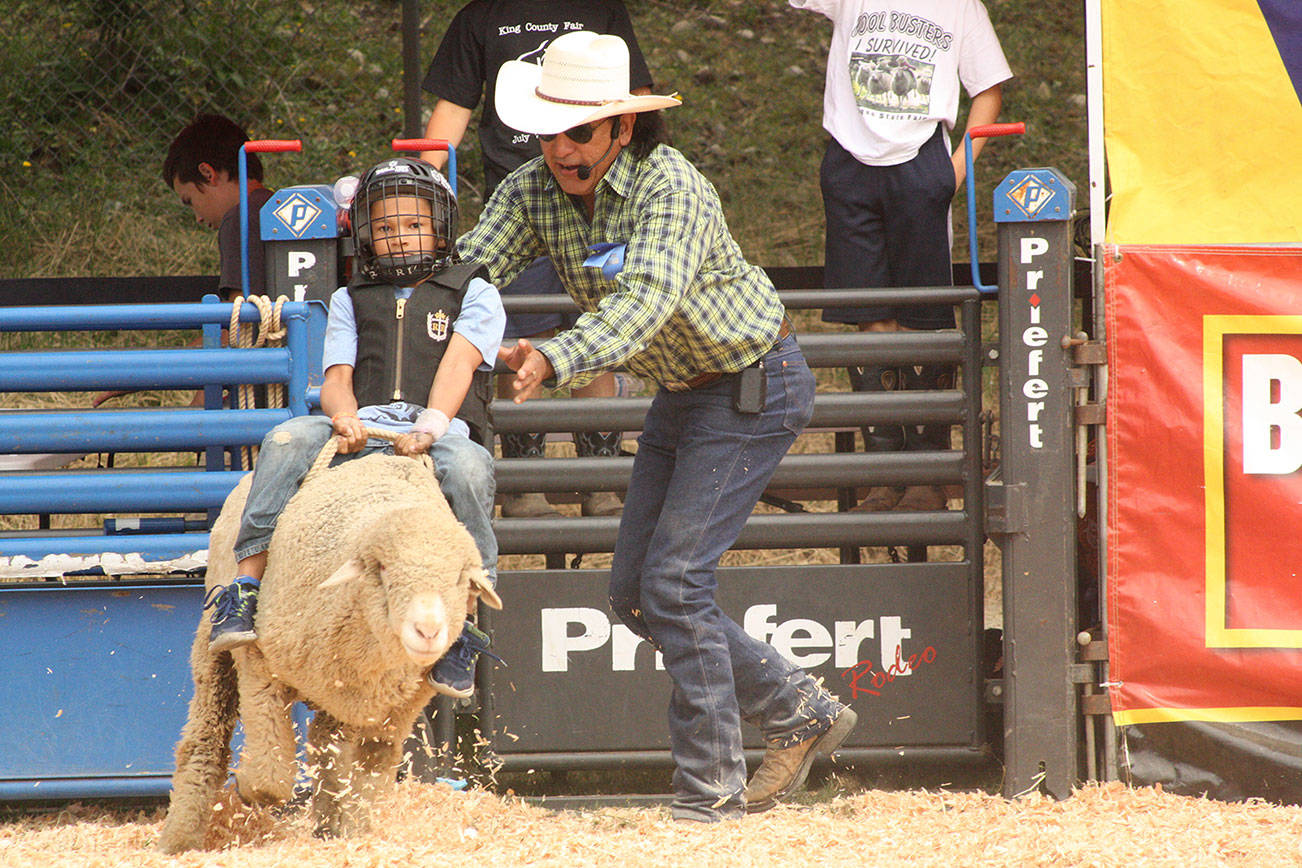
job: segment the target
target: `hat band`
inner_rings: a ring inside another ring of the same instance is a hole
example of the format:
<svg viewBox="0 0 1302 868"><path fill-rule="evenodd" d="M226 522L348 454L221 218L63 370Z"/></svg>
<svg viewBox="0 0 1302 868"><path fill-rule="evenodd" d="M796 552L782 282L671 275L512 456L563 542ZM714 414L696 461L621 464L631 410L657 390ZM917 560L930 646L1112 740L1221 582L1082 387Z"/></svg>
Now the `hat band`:
<svg viewBox="0 0 1302 868"><path fill-rule="evenodd" d="M549 95L543 92L540 87L535 87L535 95L541 99L550 102L569 105L584 106L602 106L614 102L619 100L578 100L558 97Z"/></svg>

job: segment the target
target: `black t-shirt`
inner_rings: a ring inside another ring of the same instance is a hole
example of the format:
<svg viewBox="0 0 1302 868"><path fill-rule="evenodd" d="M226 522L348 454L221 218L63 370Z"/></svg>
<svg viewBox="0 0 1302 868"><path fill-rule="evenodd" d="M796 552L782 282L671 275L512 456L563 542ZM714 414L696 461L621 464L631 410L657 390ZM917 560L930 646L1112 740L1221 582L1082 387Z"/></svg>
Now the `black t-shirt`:
<svg viewBox="0 0 1302 868"><path fill-rule="evenodd" d="M651 86L652 81L633 31L627 11L621 0L471 0L456 14L449 26L423 82L424 89L459 106L474 110L483 97L484 105L479 124L479 137L484 160L486 196L515 168L540 153L536 137L504 126L496 114L494 98L497 73L503 63L536 51L541 60L541 51L555 36L578 29L621 36L630 50L630 89Z"/></svg>

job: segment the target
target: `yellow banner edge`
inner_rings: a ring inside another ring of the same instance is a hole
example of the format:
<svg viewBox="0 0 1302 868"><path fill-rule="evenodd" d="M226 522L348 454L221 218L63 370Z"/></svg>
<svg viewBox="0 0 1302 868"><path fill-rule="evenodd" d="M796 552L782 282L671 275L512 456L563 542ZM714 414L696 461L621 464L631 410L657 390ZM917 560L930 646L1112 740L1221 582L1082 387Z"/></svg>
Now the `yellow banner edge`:
<svg viewBox="0 0 1302 868"><path fill-rule="evenodd" d="M1118 726L1155 723L1180 722L1212 722L1227 723L1302 720L1302 707L1289 707L1248 706L1244 707L1204 708L1152 708L1114 711L1112 715L1114 723Z"/></svg>

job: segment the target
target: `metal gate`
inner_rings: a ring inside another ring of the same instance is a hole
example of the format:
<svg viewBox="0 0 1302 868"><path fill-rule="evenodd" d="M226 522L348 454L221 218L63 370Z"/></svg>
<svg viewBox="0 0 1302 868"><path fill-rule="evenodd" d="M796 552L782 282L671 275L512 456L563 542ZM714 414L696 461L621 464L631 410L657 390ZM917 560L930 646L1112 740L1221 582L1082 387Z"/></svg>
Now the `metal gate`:
<svg viewBox="0 0 1302 868"><path fill-rule="evenodd" d="M285 347L250 349L220 347L220 325L229 322L232 307L209 296L206 303L0 308L0 332L201 329L203 348L7 352L0 355L0 391L74 391L112 388L205 390L209 409L11 410L0 412L0 452L17 456L152 453L201 454L198 462L179 460L176 466L110 467L0 471L0 514L40 516L38 529L0 532L0 622L0 800L164 795L170 786L174 746L192 693L187 654L201 610L208 541L207 520L192 515L214 514L243 472L231 448L257 444L276 423L307 411L310 385L318 385L319 348L326 313L320 304L287 304L280 313L287 332ZM223 384L282 383L288 388L287 408L225 409L221 397ZM81 516L81 528L51 527L50 516ZM249 304L241 310L241 321L258 321L258 310ZM85 516L114 515L96 525Z"/></svg>
<svg viewBox="0 0 1302 868"><path fill-rule="evenodd" d="M840 563L720 568L719 597L722 607L751 634L765 638L854 706L862 721L840 752L851 761L911 748L935 756L970 758L988 742L983 723L984 691L982 609L983 568L980 295L974 288L875 290L882 303L944 303L957 305L959 329L898 334L802 333L798 339L813 368L946 363L960 368L962 387L928 392L823 392L817 396L809 431L779 466L769 490L776 509L752 516L735 547L742 550L822 549L840 552ZM487 672L494 746L507 769L669 762L665 718L670 686L651 649L609 614L606 570L503 571L498 587L509 606L491 615L495 642L510 666ZM495 423L500 431L637 431L650 398L558 399L498 406ZM569 517L498 520L502 554L540 553L554 558L612 551L619 519ZM499 491L573 492L576 478L592 489L623 491L634 459L623 457L499 461ZM931 452L865 453L848 449L858 425L887 423L955 425L966 448ZM927 513L848 511L870 485L916 483L962 487L961 508ZM780 295L791 311L863 304L863 290L789 290ZM905 546L919 558L895 563L859 563L860 546ZM924 557L928 547L946 547L945 560ZM747 745L763 746L753 731Z"/></svg>
<svg viewBox="0 0 1302 868"><path fill-rule="evenodd" d="M861 722L840 753L850 761L908 758L980 760L994 744L1008 747L1007 793L1038 786L1062 796L1078 776L1074 607L1074 558L1061 543L1075 488L1071 463L1074 372L1070 237L1071 199L1044 202L1021 177L1004 197L998 270L1002 296L998 348L982 339L982 307L994 298L973 287L872 290L874 301L954 304L956 329L886 334L802 331L798 338L812 366L948 364L960 373L952 389L871 393L820 391L809 429L775 473L764 509L751 516L736 549L826 554L720 569L720 603L738 622L808 669L857 710ZM183 653L197 619L198 581L164 582L182 598L140 608L160 615L124 634L152 633L168 653L121 638L138 584L102 581L103 604L43 582L39 607L62 611L62 626L50 626L22 608L39 599L32 589L0 585L0 617L9 643L14 622L33 625L0 654L25 666L0 689L0 800L167 791L170 754L190 694ZM504 571L499 578L505 610L483 615L508 668L480 667L478 723L507 770L669 764L665 711L670 685L650 650L608 614L605 569L564 568L565 560L611 551L619 519L570 517L497 521L502 555L541 555L545 567ZM637 430L650 399L555 399L496 406L496 427L501 432ZM498 462L499 492L625 490L632 458L507 459ZM852 447L858 426L883 423L953 425L954 448L932 452L862 453ZM911 483L951 486L956 494L945 511L869 513L849 511L868 486ZM983 624L984 547L988 530L1003 547L1005 608L1004 673L996 678ZM1000 362L1000 468L986 479L982 370ZM0 473L6 511L46 511L60 485ZM794 312L861 303L868 290L802 289L780 280L782 300ZM211 427L225 411L197 411L177 422L217 443L254 442L275 420L266 415L241 435ZM165 487L135 486L135 495L163 510L212 507L233 483L224 469L199 498L160 506ZM116 429L95 427L106 413L64 418L74 448L107 449ZM115 751L87 750L103 761L65 769L49 762L66 746L116 738L125 729L133 735ZM77 369L64 352L25 366L25 388L49 388L53 369ZM114 387L141 366L117 363L112 377L77 373L74 388ZM63 544L110 551L119 547L109 536L81 534ZM507 305L539 310L571 304L565 299L520 298ZM176 386L206 385L206 356ZM70 643L86 648L89 632L105 640L93 654L66 653ZM438 714L434 729L452 744L453 714ZM989 731L987 710L1004 706L1004 732ZM0 537L0 557L37 551ZM84 713L91 708L120 710L121 726ZM132 678L162 679L162 692L138 692ZM862 547L903 555L865 564ZM1034 184L1063 183L1045 170L1028 170ZM57 684L38 665L51 661L62 675ZM0 431L4 443L18 443L19 427ZM294 389L307 400L307 380L300 376Z"/></svg>

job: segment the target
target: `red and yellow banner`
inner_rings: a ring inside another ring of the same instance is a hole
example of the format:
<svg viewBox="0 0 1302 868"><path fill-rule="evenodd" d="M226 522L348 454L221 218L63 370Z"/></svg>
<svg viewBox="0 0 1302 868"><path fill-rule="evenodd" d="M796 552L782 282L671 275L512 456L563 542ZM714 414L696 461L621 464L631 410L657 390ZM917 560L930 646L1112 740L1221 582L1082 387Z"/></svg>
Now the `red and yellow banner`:
<svg viewBox="0 0 1302 868"><path fill-rule="evenodd" d="M1103 31L1103 97L1106 152L1111 192L1106 240L1119 244L1241 244L1302 242L1302 2L1298 0L1099 0Z"/></svg>
<svg viewBox="0 0 1302 868"><path fill-rule="evenodd" d="M1112 704L1118 725L1183 720L1226 721L1302 719L1302 379L1302 249L1282 247L1135 247L1107 247L1105 258L1110 376L1108 400L1108 598Z"/></svg>

